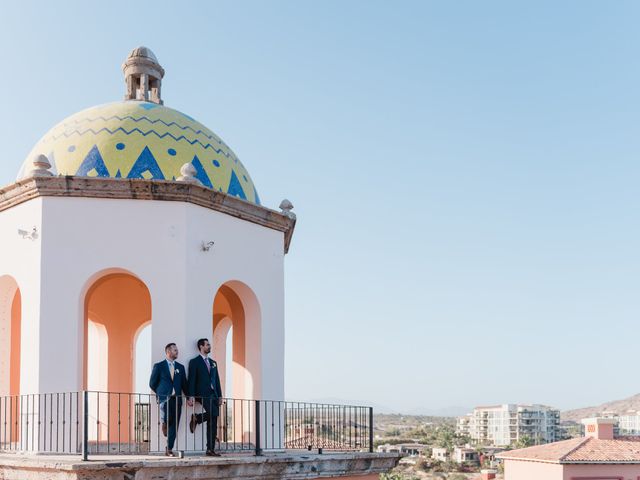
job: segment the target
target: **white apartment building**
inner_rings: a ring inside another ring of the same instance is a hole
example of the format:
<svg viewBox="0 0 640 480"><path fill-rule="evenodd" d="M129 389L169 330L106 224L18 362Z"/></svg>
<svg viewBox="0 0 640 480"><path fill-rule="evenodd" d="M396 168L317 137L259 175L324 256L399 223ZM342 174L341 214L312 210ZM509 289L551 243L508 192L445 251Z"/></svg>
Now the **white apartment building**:
<svg viewBox="0 0 640 480"><path fill-rule="evenodd" d="M618 424L618 434L621 436L635 436L640 435L640 411L629 411L624 414L616 417ZM616 433L614 430L614 435Z"/></svg>
<svg viewBox="0 0 640 480"><path fill-rule="evenodd" d="M457 418L457 433L461 435L470 436L470 430L471 422L474 414L467 414Z"/></svg>
<svg viewBox="0 0 640 480"><path fill-rule="evenodd" d="M515 445L520 439L528 438L535 444L547 443L557 441L560 437L560 411L544 405L505 404L501 405L476 407L472 413L458 419L458 433L463 433L469 436L474 443L482 445L504 446Z"/></svg>

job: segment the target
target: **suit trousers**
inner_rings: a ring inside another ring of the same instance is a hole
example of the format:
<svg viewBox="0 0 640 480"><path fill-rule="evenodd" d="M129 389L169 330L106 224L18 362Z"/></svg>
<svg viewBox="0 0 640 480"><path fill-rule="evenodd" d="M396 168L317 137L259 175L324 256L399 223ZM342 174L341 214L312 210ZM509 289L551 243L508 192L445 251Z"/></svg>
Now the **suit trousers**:
<svg viewBox="0 0 640 480"><path fill-rule="evenodd" d="M167 424L167 449L172 450L174 445L181 415L182 405L182 397L171 396L165 401L161 402L160 407L161 418L162 422Z"/></svg>
<svg viewBox="0 0 640 480"><path fill-rule="evenodd" d="M217 434L218 412L218 399L214 397L204 397L201 401L205 413L197 414L196 419L198 424L205 422L207 423L206 430L207 439L206 444L207 450L215 450L215 442Z"/></svg>

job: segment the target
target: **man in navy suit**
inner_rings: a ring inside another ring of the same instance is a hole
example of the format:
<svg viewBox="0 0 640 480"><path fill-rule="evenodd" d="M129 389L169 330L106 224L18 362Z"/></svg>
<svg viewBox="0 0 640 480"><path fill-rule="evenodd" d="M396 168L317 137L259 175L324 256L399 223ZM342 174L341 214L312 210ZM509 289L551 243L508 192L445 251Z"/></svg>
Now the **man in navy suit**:
<svg viewBox="0 0 640 480"><path fill-rule="evenodd" d="M198 423L207 422L207 456L221 456L215 450L215 444L219 407L222 403L222 393L217 363L208 357L211 350L211 346L207 338L198 339L197 344L200 354L190 360L188 378L190 401L194 400L202 404L205 414L192 414L190 421L190 430L193 434Z"/></svg>
<svg viewBox="0 0 640 480"><path fill-rule="evenodd" d="M160 409L163 436L167 436L166 456L175 456L173 449L182 409L182 394L188 395L187 375L184 366L176 361L178 354L178 349L175 343L170 343L165 346L166 359L154 364L149 383L151 390L156 394ZM188 404L192 404L189 399Z"/></svg>

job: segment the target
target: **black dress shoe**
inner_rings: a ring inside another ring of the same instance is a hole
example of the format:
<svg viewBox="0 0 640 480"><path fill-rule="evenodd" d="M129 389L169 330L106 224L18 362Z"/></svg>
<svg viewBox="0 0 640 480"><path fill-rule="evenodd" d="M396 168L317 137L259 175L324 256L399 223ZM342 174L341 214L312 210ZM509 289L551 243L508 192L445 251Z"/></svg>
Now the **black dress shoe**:
<svg viewBox="0 0 640 480"><path fill-rule="evenodd" d="M221 455L221 454L216 452L213 450L207 450L205 454L207 455L205 456L211 456L220 457Z"/></svg>
<svg viewBox="0 0 640 480"><path fill-rule="evenodd" d="M167 437L167 425L166 423L162 423L161 427L163 435L166 437Z"/></svg>
<svg viewBox="0 0 640 480"><path fill-rule="evenodd" d="M196 426L198 422L197 421L195 414L192 414L190 419L189 428L191 433L193 434L195 431Z"/></svg>
<svg viewBox="0 0 640 480"><path fill-rule="evenodd" d="M171 457L175 457L176 455L173 451L167 448L165 450L165 456Z"/></svg>

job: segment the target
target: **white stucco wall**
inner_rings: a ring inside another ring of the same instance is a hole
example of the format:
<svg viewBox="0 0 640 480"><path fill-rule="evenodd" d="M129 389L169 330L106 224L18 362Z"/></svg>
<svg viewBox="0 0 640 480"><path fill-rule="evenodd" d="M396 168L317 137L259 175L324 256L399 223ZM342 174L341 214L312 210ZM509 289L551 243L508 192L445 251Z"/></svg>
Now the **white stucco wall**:
<svg viewBox="0 0 640 480"><path fill-rule="evenodd" d="M506 459L504 462L504 480L564 480L563 466L559 464L538 462L511 460Z"/></svg>
<svg viewBox="0 0 640 480"><path fill-rule="evenodd" d="M10 275L16 282L23 298L22 307L21 342L23 346L21 350L21 359L22 373L20 379L21 391L37 392L41 390L40 378L36 375L31 375L31 372L38 372L41 364L47 361L38 348L38 340L41 336L40 318L41 246L41 222L42 198L38 198L16 206L0 213L0 276ZM26 239L17 233L19 229L31 233L35 226L39 237L35 240ZM8 351L4 351L1 359L4 366L0 371L8 372ZM8 379L3 377L0 381L5 387Z"/></svg>
<svg viewBox="0 0 640 480"><path fill-rule="evenodd" d="M505 460L504 464L505 470L505 480L605 480L615 480L619 479L624 480L637 480L640 476L640 465L636 464L566 464L548 463L532 461L510 460Z"/></svg>
<svg viewBox="0 0 640 480"><path fill-rule="evenodd" d="M606 479L637 480L640 476L640 464L606 464L594 465L583 464L581 465L565 465L563 480L589 480Z"/></svg>
<svg viewBox="0 0 640 480"><path fill-rule="evenodd" d="M21 290L23 303L22 320L21 393L30 393L78 390L82 388L84 295L92 283L103 274L115 270L132 272L148 286L152 301L152 353L155 361L164 357L164 344L175 341L181 349L180 361L186 364L196 353L195 340L201 337L212 339L212 310L215 293L222 284L231 281L243 282L255 294L261 318L260 324L247 318L247 344L252 336L259 336L261 349L248 351L247 362L260 370L255 396L260 398L283 399L284 392L284 258L282 233L225 214L187 203L162 201L49 197L39 197L0 213L0 275L9 274L15 278ZM31 231L33 225L38 228L39 238L34 241L19 238L17 228ZM203 252L200 247L203 240L216 242L209 252ZM245 306L248 317L255 307Z"/></svg>

